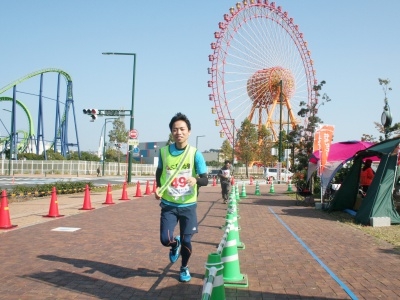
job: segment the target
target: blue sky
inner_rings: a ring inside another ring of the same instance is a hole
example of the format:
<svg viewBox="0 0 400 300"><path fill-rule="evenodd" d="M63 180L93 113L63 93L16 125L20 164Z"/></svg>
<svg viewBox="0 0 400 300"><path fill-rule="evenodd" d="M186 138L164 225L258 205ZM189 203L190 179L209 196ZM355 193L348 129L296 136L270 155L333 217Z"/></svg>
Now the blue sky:
<svg viewBox="0 0 400 300"><path fill-rule="evenodd" d="M219 135L220 128L215 126L215 115L210 114L213 103L207 98L211 91L206 85L211 76L206 72L209 66L208 55L212 53L210 43L215 41L214 33L223 17L236 2L224 0L182 1L124 1L120 0L108 1L54 1L46 0L38 1L16 0L2 2L0 23L2 42L0 53L0 88L34 71L49 68L62 69L72 76L74 101L81 150L97 150L104 119L100 118L95 122L89 122L89 117L82 114L82 108L121 109L130 109L131 98L133 58L129 56L104 56L102 52L133 52L137 53L135 103L135 127L139 132L139 142L161 141L168 139L170 118L178 111L188 115L192 123L191 145L196 143L196 136L205 135L197 140L200 151L221 147L223 140ZM388 98L394 122L399 122L400 104L400 46L396 32L400 27L400 20L397 15L400 10L400 1L394 0L379 1L359 0L348 1L292 0L284 0L275 2L294 19L308 44L318 81L326 80L323 90L333 100L319 108L319 115L324 123L335 125L334 142L360 139L363 133L379 136L372 122L379 122L384 103L384 95L377 78L390 78L392 90L388 93ZM51 140L55 116L54 101L45 100L45 137ZM30 109L33 119L37 119L37 96L18 95ZM37 77L21 84L18 89L25 92L38 93L39 85ZM44 95L55 99L54 78L45 75ZM6 125L10 123L8 111L0 110L0 117ZM12 96L12 91L7 91L0 96ZM0 103L1 108L9 109L6 103ZM0 126L0 135L5 135L3 126ZM126 119L127 128L130 122Z"/></svg>

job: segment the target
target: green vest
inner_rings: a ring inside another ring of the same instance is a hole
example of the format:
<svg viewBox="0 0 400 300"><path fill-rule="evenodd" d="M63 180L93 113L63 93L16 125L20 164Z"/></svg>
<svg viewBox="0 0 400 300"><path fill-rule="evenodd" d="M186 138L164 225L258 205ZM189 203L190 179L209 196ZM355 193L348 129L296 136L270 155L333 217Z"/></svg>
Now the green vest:
<svg viewBox="0 0 400 300"><path fill-rule="evenodd" d="M169 146L165 146L160 149L163 168L161 176L161 186L172 176L174 176L174 178L169 186L165 190L162 195L162 198L170 202L177 204L187 204L197 202L197 185L190 187L186 182L189 177L196 177L194 162L195 152L196 154L196 148L190 147L181 167L176 173L176 170L184 156L184 152L177 156L172 156L169 151Z"/></svg>

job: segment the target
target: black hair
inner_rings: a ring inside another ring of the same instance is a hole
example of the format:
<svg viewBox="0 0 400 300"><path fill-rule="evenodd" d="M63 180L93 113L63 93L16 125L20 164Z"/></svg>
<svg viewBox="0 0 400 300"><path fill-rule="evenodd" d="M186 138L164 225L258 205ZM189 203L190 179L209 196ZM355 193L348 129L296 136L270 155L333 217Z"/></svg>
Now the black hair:
<svg viewBox="0 0 400 300"><path fill-rule="evenodd" d="M372 164L372 160L370 159L366 159L364 166L362 169L364 171L369 168L370 168Z"/></svg>
<svg viewBox="0 0 400 300"><path fill-rule="evenodd" d="M225 160L224 163L225 164L230 163L230 161L229 160Z"/></svg>
<svg viewBox="0 0 400 300"><path fill-rule="evenodd" d="M172 131L173 124L177 121L184 121L187 125L189 132L191 129L191 124L189 120L186 115L182 114L183 113L178 112L171 120L169 124L170 131Z"/></svg>

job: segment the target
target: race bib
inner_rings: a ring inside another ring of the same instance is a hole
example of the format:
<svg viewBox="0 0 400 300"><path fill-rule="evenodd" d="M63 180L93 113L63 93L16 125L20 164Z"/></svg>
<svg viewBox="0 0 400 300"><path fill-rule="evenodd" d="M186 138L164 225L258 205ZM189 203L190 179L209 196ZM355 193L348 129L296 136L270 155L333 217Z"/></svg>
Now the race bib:
<svg viewBox="0 0 400 300"><path fill-rule="evenodd" d="M222 170L223 176L224 176L228 178L230 177L230 170Z"/></svg>
<svg viewBox="0 0 400 300"><path fill-rule="evenodd" d="M192 176L192 170L190 169L186 169L188 170L183 170L179 171L175 178L172 181L168 188L168 194L176 199L180 197L182 197L182 201L184 200L183 197L184 196L193 194L193 187L190 187L187 183L187 179ZM167 173L167 180L173 175L174 171L175 170L167 170L166 175Z"/></svg>

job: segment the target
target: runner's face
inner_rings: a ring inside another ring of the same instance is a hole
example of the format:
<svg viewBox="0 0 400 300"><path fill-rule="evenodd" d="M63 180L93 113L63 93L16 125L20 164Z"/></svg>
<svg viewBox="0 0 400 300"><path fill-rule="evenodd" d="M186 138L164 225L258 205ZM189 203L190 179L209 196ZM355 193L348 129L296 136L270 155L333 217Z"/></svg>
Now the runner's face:
<svg viewBox="0 0 400 300"><path fill-rule="evenodd" d="M188 129L186 122L179 120L174 123L172 127L172 134L175 141L178 144L185 146L187 143L188 137L189 139L190 132Z"/></svg>

